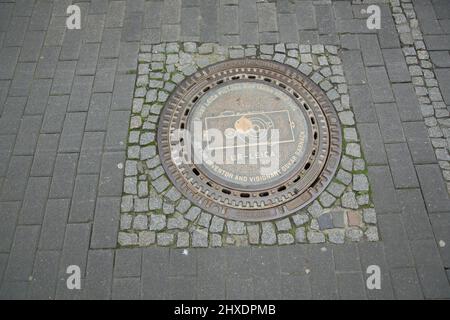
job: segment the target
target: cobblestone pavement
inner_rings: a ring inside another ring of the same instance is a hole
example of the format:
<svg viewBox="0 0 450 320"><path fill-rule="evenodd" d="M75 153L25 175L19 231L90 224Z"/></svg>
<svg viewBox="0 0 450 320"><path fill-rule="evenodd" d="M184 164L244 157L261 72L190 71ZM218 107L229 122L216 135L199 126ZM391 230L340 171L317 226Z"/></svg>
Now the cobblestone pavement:
<svg viewBox="0 0 450 320"><path fill-rule="evenodd" d="M381 30L367 30L364 1L339 1L173 0L155 1L133 0L52 1L48 0L0 0L0 298L76 299L81 298L206 298L286 298L439 299L450 298L450 203L448 190L449 170L448 160L450 87L450 3L446 0L370 0L381 7ZM298 244L287 246L179 249L159 248L117 248L129 126L132 110L139 51L142 46L161 43L185 42L216 43L224 46L287 43L332 45L338 47L367 169L379 230L380 241L337 244ZM65 10L73 2L80 6L82 13L82 30L65 30ZM82 290L68 290L66 286L66 267L77 264L82 270ZM382 273L381 290L368 290L365 285L368 265L379 265Z"/></svg>

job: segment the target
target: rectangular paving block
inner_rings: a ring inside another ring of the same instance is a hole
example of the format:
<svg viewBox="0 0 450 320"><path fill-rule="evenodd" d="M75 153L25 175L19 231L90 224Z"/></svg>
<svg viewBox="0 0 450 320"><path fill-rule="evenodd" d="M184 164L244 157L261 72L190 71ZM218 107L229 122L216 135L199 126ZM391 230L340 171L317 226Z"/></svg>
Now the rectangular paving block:
<svg viewBox="0 0 450 320"><path fill-rule="evenodd" d="M430 219L432 227L437 243L440 244L439 250L444 267L448 269L450 265L450 253L447 247L442 245L443 243L447 244L450 243L450 216L447 211L446 213L431 214Z"/></svg>
<svg viewBox="0 0 450 320"><path fill-rule="evenodd" d="M83 295L84 281L86 272L87 258L89 246L89 242L91 233L91 225L87 223L85 224L67 224L63 248L61 255L59 266L56 299L80 299ZM67 272L67 268L74 265L80 267L82 282L81 280L82 290L69 290L67 287L66 281L69 275Z"/></svg>
<svg viewBox="0 0 450 320"><path fill-rule="evenodd" d="M30 177L26 189L21 211L19 218L19 224L33 224L38 225L42 224L46 204L51 181L51 177Z"/></svg>
<svg viewBox="0 0 450 320"><path fill-rule="evenodd" d="M20 129L17 136L15 145L13 153L15 155L33 155L35 151L36 146L42 121L42 116L24 116L21 121Z"/></svg>
<svg viewBox="0 0 450 320"><path fill-rule="evenodd" d="M253 285L255 297L257 299L268 299L271 297L274 299L280 299L281 295L281 283L280 264L278 258L278 251L271 248L252 248L250 262L251 272L253 276Z"/></svg>
<svg viewBox="0 0 450 320"><path fill-rule="evenodd" d="M213 42L217 41L217 25L218 17L216 1L205 0L201 0L201 6L200 4L201 14L202 18L200 22L200 41L205 42ZM255 19L257 19L257 15L255 13Z"/></svg>
<svg viewBox="0 0 450 320"><path fill-rule="evenodd" d="M398 83L392 85L393 90L398 108L399 114L402 121L417 121L422 120L422 115L419 107L419 103L412 84L408 83Z"/></svg>
<svg viewBox="0 0 450 320"><path fill-rule="evenodd" d="M378 41L377 35L373 34L364 34L359 36L359 42L363 58L364 64L366 66L377 66L384 65L383 57L381 51Z"/></svg>
<svg viewBox="0 0 450 320"><path fill-rule="evenodd" d="M227 275L238 275L245 278L252 278L251 267L251 249L248 247L232 247L226 248L227 260Z"/></svg>
<svg viewBox="0 0 450 320"><path fill-rule="evenodd" d="M62 132L60 138L58 152L80 152L81 145L86 121L86 112L77 112L75 113L67 113L65 119Z"/></svg>
<svg viewBox="0 0 450 320"><path fill-rule="evenodd" d="M112 250L90 250L88 254L88 261L86 275L86 299L103 300L108 300L111 298L112 286L114 251Z"/></svg>
<svg viewBox="0 0 450 320"><path fill-rule="evenodd" d="M21 204L20 202L0 202L0 209L2 222L0 225L0 252L10 252L16 227L17 219L18 218Z"/></svg>
<svg viewBox="0 0 450 320"><path fill-rule="evenodd" d="M8 201L23 200L27 184L32 161L32 156L12 156L10 162L6 176L6 178L3 183L2 191L0 195L0 201Z"/></svg>
<svg viewBox="0 0 450 320"><path fill-rule="evenodd" d="M48 199L46 207L40 236L39 245L39 249L44 250L60 250L63 248L64 238L69 210L70 204L70 200L66 199Z"/></svg>
<svg viewBox="0 0 450 320"><path fill-rule="evenodd" d="M82 39L82 30L65 30L64 36L63 40L59 60L78 60L80 54Z"/></svg>
<svg viewBox="0 0 450 320"><path fill-rule="evenodd" d="M101 171L100 175L99 188L99 196L122 196L123 174L123 169L119 169L118 165L123 164L125 160L125 156L124 152L115 152L113 153L104 153L103 155Z"/></svg>
<svg viewBox="0 0 450 320"><path fill-rule="evenodd" d="M72 84L74 76L77 63L76 61L59 61L56 69L51 92L52 95L70 94L71 92Z"/></svg>
<svg viewBox="0 0 450 320"><path fill-rule="evenodd" d="M15 233L7 268L5 272L4 281L27 281L32 274L33 267L39 234L40 226L18 226Z"/></svg>
<svg viewBox="0 0 450 320"><path fill-rule="evenodd" d="M4 47L22 47L26 31L28 27L29 19L28 17L15 16L11 20L9 25L9 29L6 34L4 41Z"/></svg>
<svg viewBox="0 0 450 320"><path fill-rule="evenodd" d="M405 229L409 239L412 240L428 239L433 238L433 233L431 228L430 221L420 189L406 189L398 191L398 197L402 206L402 215Z"/></svg>
<svg viewBox="0 0 450 320"><path fill-rule="evenodd" d="M122 42L120 46L120 54L119 52L117 71L121 73L131 73L136 71L137 67L137 58L139 50L139 43L135 42Z"/></svg>
<svg viewBox="0 0 450 320"><path fill-rule="evenodd" d="M59 134L40 134L38 140L36 150L34 154L33 162L31 170L31 176L51 176L53 172L54 165L56 158L56 154L58 146L59 138Z"/></svg>
<svg viewBox="0 0 450 320"><path fill-rule="evenodd" d="M397 48L398 49L384 49L382 50L385 63L386 63L386 69L388 73L389 78L391 82L407 82L411 80L411 78L405 58L403 53L401 49Z"/></svg>
<svg viewBox="0 0 450 320"><path fill-rule="evenodd" d="M280 270L282 274L306 274L305 270L308 269L308 265L307 246L303 245L296 245L294 246L283 246L278 249L279 253L280 266Z"/></svg>
<svg viewBox="0 0 450 320"><path fill-rule="evenodd" d="M446 68L447 69L437 69L435 70L436 74L436 77L439 83L441 91L441 93L446 104L449 105L450 103L450 69Z"/></svg>
<svg viewBox="0 0 450 320"><path fill-rule="evenodd" d="M122 27L125 14L126 5L126 1L112 1L114 2L110 2L106 18L105 27L110 28L118 28Z"/></svg>
<svg viewBox="0 0 450 320"><path fill-rule="evenodd" d="M410 188L419 187L419 183L408 147L406 143L395 143L391 144L386 144L385 146L389 164L391 171L395 187L398 188Z"/></svg>
<svg viewBox="0 0 450 320"><path fill-rule="evenodd" d="M112 292L112 300L139 300L141 295L141 282L140 278L119 278L117 279L113 279Z"/></svg>
<svg viewBox="0 0 450 320"><path fill-rule="evenodd" d="M55 299L58 270L58 266L60 254L60 252L54 251L37 251L36 256L35 263L32 277L32 281L30 282L29 295L28 297L31 299L42 300L50 300Z"/></svg>
<svg viewBox="0 0 450 320"><path fill-rule="evenodd" d="M5 176L8 168L10 157L11 156L14 145L15 140L15 136L13 135L0 135L0 176Z"/></svg>
<svg viewBox="0 0 450 320"><path fill-rule="evenodd" d="M226 282L226 298L232 300L243 300L254 299L253 284L253 279L244 277L237 275L232 276L228 276Z"/></svg>
<svg viewBox="0 0 450 320"><path fill-rule="evenodd" d="M61 49L60 47L48 47L44 46L42 49L40 58L36 68L35 77L37 78L50 79L54 76L56 69L57 64Z"/></svg>
<svg viewBox="0 0 450 320"><path fill-rule="evenodd" d="M361 143L365 158L369 165L374 165L387 164L387 157L384 148L384 146L379 127L377 123L368 123L364 124L358 124L357 128L361 138Z"/></svg>
<svg viewBox="0 0 450 320"><path fill-rule="evenodd" d="M120 198L98 198L97 201L95 212L93 227L91 242L91 248L115 248L117 245L117 235L119 227L120 213Z"/></svg>
<svg viewBox="0 0 450 320"><path fill-rule="evenodd" d="M65 119L67 107L69 99L69 96L50 96L48 102L46 110L44 115L43 122L41 130L41 133L61 133L63 124Z"/></svg>
<svg viewBox="0 0 450 320"><path fill-rule="evenodd" d="M52 198L71 198L73 190L78 159L78 154L74 153L68 153L66 154L58 154L56 160L55 165L49 197Z"/></svg>
<svg viewBox="0 0 450 320"><path fill-rule="evenodd" d="M419 279L423 292L425 298L430 299L448 299L450 296L450 287L437 247L435 240L419 240L411 242L411 247L414 258Z"/></svg>
<svg viewBox="0 0 450 320"><path fill-rule="evenodd" d="M257 5L255 1L251 0L242 0L240 1L239 2L239 7L240 21L245 22L257 22L258 18L257 13Z"/></svg>
<svg viewBox="0 0 450 320"><path fill-rule="evenodd" d="M363 84L367 83L366 74L360 50L350 50L342 52L342 58L345 74L349 85Z"/></svg>
<svg viewBox="0 0 450 320"><path fill-rule="evenodd" d="M142 298L146 300L149 299L163 299L167 296L168 286L169 251L165 248L152 248L143 250L142 273L141 277L142 285Z"/></svg>
<svg viewBox="0 0 450 320"><path fill-rule="evenodd" d="M99 51L100 49L100 44L96 43L83 43L81 46L79 58L77 63L76 72L77 75L94 75L96 70Z"/></svg>
<svg viewBox="0 0 450 320"><path fill-rule="evenodd" d="M143 14L140 12L133 12L125 18L124 25L122 29L122 38L121 36L122 41L128 41L126 42L136 41L140 41L141 39L141 27L143 18Z"/></svg>
<svg viewBox="0 0 450 320"><path fill-rule="evenodd" d="M370 67L366 68L367 80L370 87L373 100L375 103L379 103L390 102L394 101L394 97L386 71L385 67Z"/></svg>
<svg viewBox="0 0 450 320"><path fill-rule="evenodd" d="M24 112L26 101L26 97L8 97L5 102L3 111L2 116L0 119L0 134L15 134L19 129L20 124L23 112Z"/></svg>
<svg viewBox="0 0 450 320"><path fill-rule="evenodd" d="M168 277L167 299L172 300L195 300L197 295L196 290L196 279L193 277Z"/></svg>
<svg viewBox="0 0 450 320"><path fill-rule="evenodd" d="M197 290L196 288L197 295L197 299L216 300L221 299L225 299L226 294L225 290L226 278L226 256L225 251L221 250L207 249L199 249L197 252Z"/></svg>
<svg viewBox="0 0 450 320"><path fill-rule="evenodd" d="M375 107L378 118L380 129L381 134L383 138L384 143L389 143L404 142L406 141L404 136L400 117L395 103L389 103L385 104L375 104Z"/></svg>
<svg viewBox="0 0 450 320"><path fill-rule="evenodd" d="M358 251L358 247L354 244L350 243L351 244L339 245L333 246L333 254L335 265L335 272L361 272L361 266L360 259Z"/></svg>
<svg viewBox="0 0 450 320"><path fill-rule="evenodd" d="M190 40L199 39L200 35L200 7L186 7L181 9L181 37L185 40L189 41Z"/></svg>
<svg viewBox="0 0 450 320"><path fill-rule="evenodd" d="M35 71L36 67L36 63L30 62L32 63L18 63L16 66L15 72L12 80L10 88L8 92L9 96L28 96L31 86L33 79L33 75Z"/></svg>
<svg viewBox="0 0 450 320"><path fill-rule="evenodd" d="M116 80L114 84L114 88L113 93L111 110L131 110L132 101L134 90L135 79L135 75L131 74L121 74L116 76Z"/></svg>
<svg viewBox="0 0 450 320"><path fill-rule="evenodd" d="M112 111L109 116L106 133L105 146L105 150L110 151L114 151L125 150L126 148L128 133L128 125L129 121L130 113L129 111Z"/></svg>
<svg viewBox="0 0 450 320"><path fill-rule="evenodd" d="M278 17L278 23L279 29L280 41L284 43L298 43L299 41L299 36L298 32L297 19L295 14L290 13L288 14L279 14Z"/></svg>
<svg viewBox="0 0 450 320"><path fill-rule="evenodd" d="M419 281L416 270L415 268L402 268L400 269L394 269L390 270L391 278L394 291L396 299L403 300L419 300L423 299L423 296Z"/></svg>
<svg viewBox="0 0 450 320"><path fill-rule="evenodd" d="M90 103L85 130L88 131L106 131L107 127L107 123L110 110L111 102L111 93L96 93L92 95Z"/></svg>
<svg viewBox="0 0 450 320"><path fill-rule="evenodd" d="M52 79L40 79L38 80L33 80L24 113L28 115L40 115L44 114L48 101L52 84Z"/></svg>
<svg viewBox="0 0 450 320"><path fill-rule="evenodd" d="M97 188L98 184L98 175L77 175L75 182L75 186L72 198L69 220L70 223L83 222L88 222L93 220L96 201Z"/></svg>
<svg viewBox="0 0 450 320"><path fill-rule="evenodd" d="M364 280L361 272L357 273L338 273L336 274L338 290L339 298L345 300L363 300L367 299L365 287L367 286Z"/></svg>
<svg viewBox="0 0 450 320"><path fill-rule="evenodd" d="M218 12L219 29L219 34L228 35L234 35L239 34L239 15L237 6L220 6ZM267 29L263 31L268 31Z"/></svg>
<svg viewBox="0 0 450 320"><path fill-rule="evenodd" d="M388 300L394 299L394 296L388 267L386 261L384 250L384 245L380 242L359 242L358 245L363 271L365 281L373 272L369 273L370 269L368 268L371 266L377 266L380 268L381 276L380 289L375 289L377 288L369 289L366 285L366 291L367 295L370 300Z"/></svg>
<svg viewBox="0 0 450 320"><path fill-rule="evenodd" d="M83 174L91 174L100 173L102 153L103 153L103 145L105 133L103 132L85 132L83 139L78 167L78 173Z"/></svg>
<svg viewBox="0 0 450 320"><path fill-rule="evenodd" d="M24 62L36 62L39 60L41 49L42 48L45 36L45 31L32 31L29 29L25 36L24 43L22 47L20 52L19 61Z"/></svg>
<svg viewBox="0 0 450 320"><path fill-rule="evenodd" d="M117 59L99 59L96 73L94 81L94 85L92 91L95 92L112 92L113 90L116 71L117 65Z"/></svg>
<svg viewBox="0 0 450 320"><path fill-rule="evenodd" d="M368 171L369 176L369 180L371 184L373 199L375 205L375 209L379 214L392 213L399 213L401 209L397 197L396 192L388 166L369 166Z"/></svg>
<svg viewBox="0 0 450 320"><path fill-rule="evenodd" d="M170 250L169 259L169 276L175 277L190 276L196 276L198 267L197 268L198 254L198 250L193 250L186 252L181 249L176 249L174 250Z"/></svg>
<svg viewBox="0 0 450 320"><path fill-rule="evenodd" d="M430 164L426 165L417 165L416 168L417 174L422 188L422 192L424 197L426 206L429 212L445 212L449 211L450 205L450 201L448 192L447 188L442 176L441 170L437 164Z"/></svg>
<svg viewBox="0 0 450 320"><path fill-rule="evenodd" d="M424 40L428 50L434 51L435 50L450 50L450 40L448 36L449 35L424 35Z"/></svg>
<svg viewBox="0 0 450 320"><path fill-rule="evenodd" d="M312 294L313 299L336 299L338 296L337 279L336 281L335 267L332 250L329 246L326 251L322 250L320 245L310 245L308 248L308 254L310 258L310 269L311 273L310 275Z"/></svg>
<svg viewBox="0 0 450 320"><path fill-rule="evenodd" d="M144 15L143 28L159 28L161 24L163 2L155 1L149 1L144 3Z"/></svg>
<svg viewBox="0 0 450 320"><path fill-rule="evenodd" d="M99 55L100 57L107 58L116 58L119 56L121 40L121 31L118 29L105 29L103 33L100 50Z"/></svg>
<svg viewBox="0 0 450 320"><path fill-rule="evenodd" d="M142 250L137 248L133 249L120 249L116 250L115 254L114 273L114 278L120 278L139 277L141 276L142 254Z"/></svg>
<svg viewBox="0 0 450 320"><path fill-rule="evenodd" d="M105 15L103 14L92 14L88 15L86 24L84 30L85 30L85 34L83 36L83 40L88 43L97 43L101 42L105 21Z"/></svg>
<svg viewBox="0 0 450 320"><path fill-rule="evenodd" d="M436 157L430 140L428 136L428 131L423 122L404 122L403 127L404 131L414 164L432 163L436 163Z"/></svg>
<svg viewBox="0 0 450 320"><path fill-rule="evenodd" d="M259 32L274 32L278 31L277 24L276 5L273 3L264 3L258 2L257 5L258 18Z"/></svg>
<svg viewBox="0 0 450 320"><path fill-rule="evenodd" d="M77 112L88 111L89 105L94 78L93 76L75 76L71 93L69 101L68 112Z"/></svg>
<svg viewBox="0 0 450 320"><path fill-rule="evenodd" d="M33 9L33 12L31 17L29 29L32 30L47 30L47 29L51 15L53 2L48 1L37 1Z"/></svg>

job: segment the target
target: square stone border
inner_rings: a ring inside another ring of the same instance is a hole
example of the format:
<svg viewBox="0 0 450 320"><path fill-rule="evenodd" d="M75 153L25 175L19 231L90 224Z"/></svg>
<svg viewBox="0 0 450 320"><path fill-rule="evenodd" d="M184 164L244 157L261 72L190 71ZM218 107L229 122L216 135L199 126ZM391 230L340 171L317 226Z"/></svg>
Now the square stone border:
<svg viewBox="0 0 450 320"><path fill-rule="evenodd" d="M349 99L348 90L339 53L339 47L330 45L310 45L288 44L236 46L223 46L212 43L185 42L181 43L163 43L155 45L142 45L140 49L136 83L129 132L124 186L121 208L120 231L117 239L121 247L140 247L155 246L185 248L200 247L287 245L297 243L344 243L348 241L378 241L376 215L372 202L366 164L362 152ZM175 188L167 177L161 164L156 143L156 134L159 115L167 99L178 83L201 68L223 60L243 57L269 59L292 66L311 78L326 94L337 110L343 131L343 154L335 176L330 184L315 201L298 212L284 218L268 222L253 223L227 220L203 211L194 205Z"/></svg>

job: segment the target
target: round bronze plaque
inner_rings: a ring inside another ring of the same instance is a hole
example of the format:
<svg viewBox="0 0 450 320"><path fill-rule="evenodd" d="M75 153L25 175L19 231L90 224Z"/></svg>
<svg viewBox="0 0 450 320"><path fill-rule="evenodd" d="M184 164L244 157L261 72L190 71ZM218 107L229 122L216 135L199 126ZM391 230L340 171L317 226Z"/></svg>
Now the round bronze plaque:
<svg viewBox="0 0 450 320"><path fill-rule="evenodd" d="M341 151L341 131L337 115L327 96L310 80L301 73L291 67L271 61L251 59L237 59L215 64L201 70L184 80L170 96L161 114L158 131L158 148L163 165L169 177L180 191L197 205L209 212L229 219L245 221L262 221L280 218L294 212L308 204L319 195L331 180L338 165Z"/></svg>

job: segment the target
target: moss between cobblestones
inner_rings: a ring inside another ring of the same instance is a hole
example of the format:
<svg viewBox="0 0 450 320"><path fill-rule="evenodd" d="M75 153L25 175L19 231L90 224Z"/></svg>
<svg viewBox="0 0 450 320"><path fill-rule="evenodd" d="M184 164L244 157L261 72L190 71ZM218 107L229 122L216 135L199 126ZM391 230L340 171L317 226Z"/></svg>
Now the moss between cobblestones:
<svg viewBox="0 0 450 320"><path fill-rule="evenodd" d="M346 79L340 72L340 68L330 68L333 66L341 66L339 57L318 45L314 49L325 52L322 54L311 53L311 46L302 46L302 48L309 48L309 53L305 53L305 57L311 56L313 63L302 63L302 57L299 53L296 59L299 63L298 68L303 69L308 66L313 69L308 76L316 75L314 79L320 79L318 85L324 81L328 81L332 85L328 90L329 96L333 98L333 104L340 107L336 109L347 112L351 111L351 107L347 106L348 100L344 103L341 102L343 95L348 96L348 89L346 83L341 81ZM257 53L251 57L260 57L266 59L272 59L277 54L273 48L273 55L262 55L261 46L234 46L229 48L211 44L214 53L206 54L198 53L199 44L197 43L197 52L187 54L191 56L190 60L194 62L207 58L209 64L224 60L228 58L227 52L223 56L220 52L225 52L229 49L235 50L234 54L241 56L240 52L243 52L244 56L246 51L254 50ZM155 71L162 74L162 79L158 77L151 78L159 81L163 81L162 88L151 88L150 81L150 76L145 88L147 91L151 89L157 92L163 91L167 93L166 98L171 93L166 90L167 82L176 85L176 83L173 79L178 78L187 65L179 66L180 62L167 66L164 59L158 71L154 70L149 70L149 74ZM150 212L139 213L140 214L145 214L150 218L150 214L158 214L166 216L166 224L164 229L155 233L172 233L175 235L172 247L177 245L177 237L178 233L185 232L189 232L189 246L192 246L192 236L194 231L198 229L198 224L201 215L199 213L192 222L188 219L187 227L181 230L167 230L167 219L173 217L175 213L165 214L161 207ZM247 243L249 240L248 233L244 235L227 235L225 226L223 233L219 233L222 245L255 245ZM138 146L142 147L149 146L157 146L156 139L156 128L143 130L142 125L146 123L147 117L140 114L136 114L133 110L132 117L139 116L142 118L141 128L129 129L128 136L130 137L132 131L151 132L155 132L155 140L145 145L141 145L128 141L127 146L132 147ZM313 230L312 222L317 227L317 220L310 215L307 210L310 206L298 211L309 216L309 220L300 226L300 228L305 228L305 235L307 238L309 231L320 232L324 235L326 241L330 241L328 231ZM158 54L164 51L165 45L150 46L146 45L141 49L145 49L146 59L139 55L139 63L151 65L154 61L150 58L153 54L147 54L148 50L153 51L154 47L158 49ZM147 178L149 194L158 194L154 186L150 176L148 174L148 169L144 160L135 160L142 163ZM147 101L146 95L142 97L143 101L142 110L150 110L152 105L158 105L162 106L163 101L159 101L157 93L156 101L152 102ZM275 234L276 238L281 233L287 233L293 236L296 243L295 235L297 228L293 222L292 218L288 218L293 228ZM337 196L331 208L321 208L321 212L339 209L341 202ZM369 204L358 207L362 214L362 208L372 207L370 183L369 190L363 193L355 192L355 195L364 194L369 194ZM159 194L162 204L167 203L164 194L173 186L170 182ZM206 246L213 246L213 236L217 242L216 234L209 231L206 238ZM347 143L344 137L344 127L350 127L356 130L356 126L342 125L343 154L345 154ZM367 178L367 165L364 170L356 171L351 171L350 174L364 174ZM329 68L330 72L330 76L324 76L320 73L324 68ZM138 235L138 231L131 229L121 231L121 232ZM293 58L286 55L279 55L276 57L284 61ZM323 57L329 60L320 59L328 65L318 66L319 57ZM176 201L171 201L176 209L180 201L186 198L182 197ZM259 230L259 241L257 246L261 246L262 229L260 225ZM123 214L134 216L138 215L132 209L131 212L123 212ZM293 44L289 44L290 49L286 49L286 53L291 50L291 55L295 49ZM333 46L326 46L332 51L339 51L337 47ZM343 194L351 189L346 184L342 182L345 188ZM129 244L121 242L120 246L136 246L136 244ZM360 230L364 231L367 229L366 225L362 225ZM187 217L187 214L192 208L182 214L183 217ZM184 48L184 43L178 43L179 48ZM246 226L258 224L259 223L245 223ZM365 161L362 149L360 158ZM136 74L137 70L133 70L130 74ZM153 170L156 170L161 165L157 165ZM148 114L151 116L158 116L151 113ZM330 66L329 61L335 63ZM124 192L123 196L130 196ZM334 177L333 181L339 180ZM200 68L196 67L193 69L197 70ZM354 143L359 145L359 141ZM187 77L183 74L182 78ZM337 82L333 81L332 76ZM272 223L275 229L274 221ZM266 45L265 48L271 47ZM174 71L168 72L169 69ZM195 67L191 64L191 68ZM142 176L141 172L138 176ZM281 48L282 45L277 45ZM249 229L245 228L246 232ZM329 185L326 189L328 191ZM133 196L138 199L136 195ZM142 199L149 199L148 197ZM316 76L320 74L320 77ZM354 157L348 156L354 159ZM341 79L336 78L341 77Z"/></svg>

